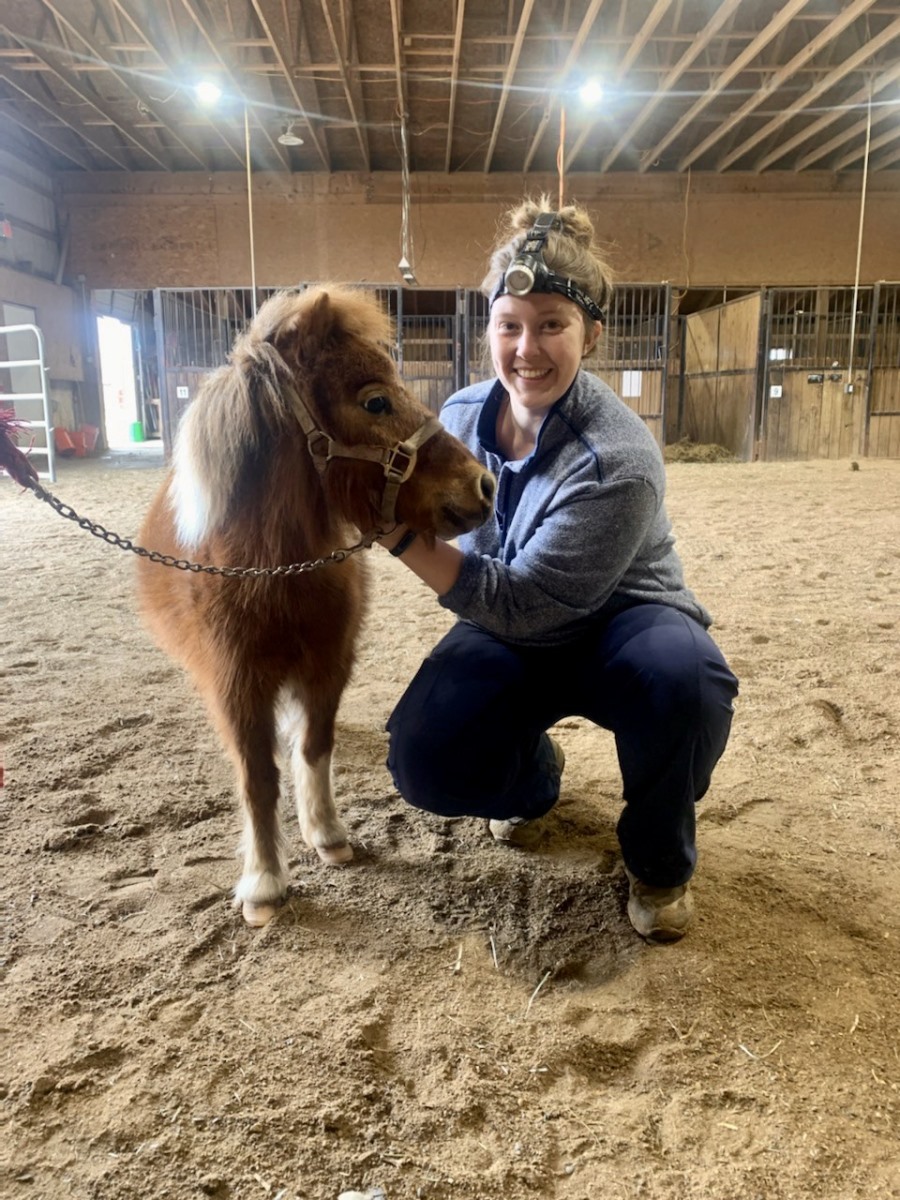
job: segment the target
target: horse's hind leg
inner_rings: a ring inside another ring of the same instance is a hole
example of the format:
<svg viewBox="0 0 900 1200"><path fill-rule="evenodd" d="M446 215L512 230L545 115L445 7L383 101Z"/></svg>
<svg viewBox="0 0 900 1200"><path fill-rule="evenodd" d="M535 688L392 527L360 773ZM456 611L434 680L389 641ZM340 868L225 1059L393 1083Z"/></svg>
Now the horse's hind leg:
<svg viewBox="0 0 900 1200"><path fill-rule="evenodd" d="M299 688L295 687L284 691L279 706L278 729L283 751L290 761L293 777L299 825L305 842L316 851L322 860L330 864L340 864L350 861L353 856L346 829L337 813L333 799L332 760L336 712L340 696L318 696L314 705L305 703Z"/></svg>
<svg viewBox="0 0 900 1200"><path fill-rule="evenodd" d="M226 747L236 766L238 792L244 816L244 830L241 846L243 870L235 891L235 907L240 906L246 923L261 927L271 919L286 892L288 876L286 856L278 814L280 779L275 753L274 696L257 693L246 684L225 696L207 694L207 700Z"/></svg>

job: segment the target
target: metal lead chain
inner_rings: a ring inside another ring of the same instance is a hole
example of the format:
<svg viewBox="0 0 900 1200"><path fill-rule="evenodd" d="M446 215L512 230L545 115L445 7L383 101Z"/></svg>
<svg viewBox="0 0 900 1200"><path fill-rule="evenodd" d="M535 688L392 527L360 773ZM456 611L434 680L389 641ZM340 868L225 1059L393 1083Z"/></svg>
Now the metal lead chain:
<svg viewBox="0 0 900 1200"><path fill-rule="evenodd" d="M36 497L44 501L66 519L74 521L81 528L109 544L131 552L152 562L185 571L230 577L272 577L291 576L314 570L335 563L340 563L358 551L370 548L375 540L384 531L376 529L367 534L358 542L349 547L336 549L327 556L304 562L267 568L245 567L222 567L200 564L146 549L90 520L81 516L70 506L64 503L33 481L28 481L24 484L31 489Z"/></svg>

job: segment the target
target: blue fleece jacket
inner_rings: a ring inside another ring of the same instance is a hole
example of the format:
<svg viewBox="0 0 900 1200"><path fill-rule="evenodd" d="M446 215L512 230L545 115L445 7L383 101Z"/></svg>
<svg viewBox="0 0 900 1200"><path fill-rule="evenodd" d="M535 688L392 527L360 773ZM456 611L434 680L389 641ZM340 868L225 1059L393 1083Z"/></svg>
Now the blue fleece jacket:
<svg viewBox="0 0 900 1200"><path fill-rule="evenodd" d="M465 557L457 583L439 600L444 607L512 643L535 645L571 641L598 619L636 602L668 603L708 627L712 618L687 587L664 506L665 470L660 450L644 422L600 379L581 369L570 389L546 415L533 452L523 460L507 461L496 442L496 418L505 392L499 380L480 382L451 395L441 411L441 422L495 474L498 483L495 516L482 527L458 539Z"/></svg>

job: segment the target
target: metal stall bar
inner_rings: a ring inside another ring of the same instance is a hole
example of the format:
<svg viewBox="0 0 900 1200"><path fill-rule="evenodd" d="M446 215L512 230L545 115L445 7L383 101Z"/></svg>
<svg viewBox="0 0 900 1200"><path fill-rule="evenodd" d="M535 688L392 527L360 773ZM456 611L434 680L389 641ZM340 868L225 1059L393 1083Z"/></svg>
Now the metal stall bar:
<svg viewBox="0 0 900 1200"><path fill-rule="evenodd" d="M56 481L54 436L47 385L43 336L39 327L31 324L0 326L0 337L17 339L20 335L33 335L36 341L37 357L9 358L0 362L0 370L8 370L12 381L14 372L30 372L37 368L40 389L4 392L0 397L0 403L11 405L15 419L25 428L44 435L46 445L33 445L25 451L29 456L46 458L47 463L45 471L38 470L38 475L52 482ZM26 415L39 400L41 406L42 420ZM6 345L8 354L10 349L8 340Z"/></svg>

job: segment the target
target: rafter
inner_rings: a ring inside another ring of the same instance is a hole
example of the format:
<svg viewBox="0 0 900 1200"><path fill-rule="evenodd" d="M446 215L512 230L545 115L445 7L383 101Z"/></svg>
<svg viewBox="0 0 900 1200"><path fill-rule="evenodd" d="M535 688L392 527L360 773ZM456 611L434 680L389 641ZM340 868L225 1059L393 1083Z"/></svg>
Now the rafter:
<svg viewBox="0 0 900 1200"><path fill-rule="evenodd" d="M643 25L633 39L621 61L617 65L613 79L617 81L625 77L641 53L671 4L671 0L657 0ZM597 123L596 118L589 121L575 142L570 152L564 158L564 171L573 163L590 136Z"/></svg>
<svg viewBox="0 0 900 1200"><path fill-rule="evenodd" d="M663 151L692 124L699 115L758 54L776 37L780 30L808 4L811 0L788 0L784 7L776 13L766 26L736 58L716 77L707 90L655 145L642 154L638 170L643 173L658 160Z"/></svg>
<svg viewBox="0 0 900 1200"><path fill-rule="evenodd" d="M870 165L870 170L877 171L892 166L900 160L900 147L890 154L883 157L875 163ZM895 131L895 137L900 137L900 131Z"/></svg>
<svg viewBox="0 0 900 1200"><path fill-rule="evenodd" d="M734 149L717 163L717 170L723 170L743 156L751 149L777 130L795 115L808 107L848 74L870 59L900 34L900 16L878 35L865 43L858 51L842 61L840 65L830 72L792 104L788 106Z"/></svg>
<svg viewBox="0 0 900 1200"><path fill-rule="evenodd" d="M295 103L310 140L326 170L330 171L331 167L328 155L308 114L307 105L303 102L294 81L286 48L289 41L287 25L283 19L284 11L281 5L274 0L252 0L252 4L269 46L276 60L280 72Z"/></svg>
<svg viewBox="0 0 900 1200"><path fill-rule="evenodd" d="M483 169L485 173L489 173L507 103L509 99L512 82L516 72L528 23L536 0L524 0L523 7L515 37L504 75L500 99L498 105L489 145L486 154Z"/></svg>
<svg viewBox="0 0 900 1200"><path fill-rule="evenodd" d="M869 154L900 139L900 130L892 127L877 137L871 138L869 148ZM866 154L864 142L845 155L832 165L832 169L838 171L863 158Z"/></svg>
<svg viewBox="0 0 900 1200"><path fill-rule="evenodd" d="M282 167L287 169L289 165L280 145L274 140L266 124L261 121L252 101L240 86L232 66L221 53L214 31L210 29L208 23L198 11L193 0L180 0L181 5L188 15L222 71L234 95L240 99L257 126L262 132L269 146ZM243 154L239 156L243 165Z"/></svg>
<svg viewBox="0 0 900 1200"><path fill-rule="evenodd" d="M52 14L60 27L69 29L80 41L94 59L105 64L126 92L131 95L144 110L151 113L161 126L166 129L176 144L180 145L204 167L208 166L183 139L180 134L155 111L153 105L148 102L149 98L135 88L133 81L133 73L121 69L115 64L108 62L102 48L90 31L72 16L50 0L43 0L44 8ZM120 4L122 0L111 0L115 4Z"/></svg>
<svg viewBox="0 0 900 1200"><path fill-rule="evenodd" d="M30 49L36 59L44 64L53 75L81 100L95 110L128 141L133 142L137 148L166 171L172 171L171 158L163 156L124 122L120 120L112 106L103 101L97 94L84 88L77 75L55 59L53 55L38 46L25 47ZM4 30L11 37L16 38L10 31Z"/></svg>
<svg viewBox="0 0 900 1200"><path fill-rule="evenodd" d="M94 138L87 127L72 120L64 109L35 90L27 88L19 76L0 66L0 77L10 86L21 93L27 99L41 108L61 124L68 128L101 155L107 158L122 170L129 171L129 164L115 153Z"/></svg>
<svg viewBox="0 0 900 1200"><path fill-rule="evenodd" d="M656 93L644 106L601 163L600 172L606 172L626 147L632 144L635 136L684 73L712 41L727 22L733 18L743 0L726 0L718 8L707 26L698 33L682 56L661 82Z"/></svg>
<svg viewBox="0 0 900 1200"><path fill-rule="evenodd" d="M56 130L42 125L9 106L4 104L2 111L4 116L82 169L89 171L94 170L94 164L81 151L66 145ZM0 77L8 81L8 76L5 70L0 66Z"/></svg>
<svg viewBox="0 0 900 1200"><path fill-rule="evenodd" d="M803 66L814 58L863 12L872 6L875 0L856 0L837 17L783 66L772 73L743 105L722 122L704 139L679 161L678 170L684 170L741 122L775 92ZM717 171L722 168L717 163Z"/></svg>
<svg viewBox="0 0 900 1200"><path fill-rule="evenodd" d="M337 36L329 7L329 0L320 0L322 13L324 18L344 92L366 172L371 171L371 155L367 137L364 127L364 114L360 115L357 111L352 88L345 61Z"/></svg>
<svg viewBox="0 0 900 1200"><path fill-rule="evenodd" d="M456 113L456 106L459 71L462 49L462 40L465 12L465 0L456 0L457 6L450 74L450 89L447 126L447 137L444 170L449 173L451 162L453 135Z"/></svg>
<svg viewBox="0 0 900 1200"><path fill-rule="evenodd" d="M841 107L837 107L803 129L785 142L780 142L775 148L754 164L753 171L760 172L789 153L799 145L822 132L842 116L845 109L865 105L869 94L869 87L862 87L846 99ZM828 142L817 146L792 165L794 170L800 170L823 157L860 131L859 124L837 135ZM886 87L900 77L900 63L874 80L871 94L876 95ZM862 121L861 128L865 128L866 122Z"/></svg>
<svg viewBox="0 0 900 1200"><path fill-rule="evenodd" d="M571 45L560 73L556 96L548 95L545 111L540 121L523 166L523 172L527 173L544 136L557 100L574 68L577 63L586 41L593 27L604 0L591 0Z"/></svg>

